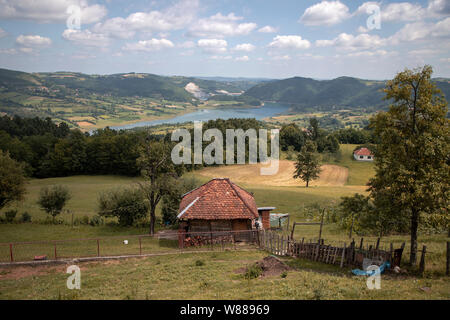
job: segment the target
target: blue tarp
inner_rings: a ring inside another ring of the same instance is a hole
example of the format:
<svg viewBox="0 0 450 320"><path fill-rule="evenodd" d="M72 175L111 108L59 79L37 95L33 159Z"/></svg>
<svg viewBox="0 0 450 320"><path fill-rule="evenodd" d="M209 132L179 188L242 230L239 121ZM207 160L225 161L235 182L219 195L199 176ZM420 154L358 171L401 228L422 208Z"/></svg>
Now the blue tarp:
<svg viewBox="0 0 450 320"><path fill-rule="evenodd" d="M379 274L384 272L386 268L390 268L390 263L387 261L386 260L378 269L374 270L371 270L367 271L359 269L354 269L353 268L352 273L359 276L371 276Z"/></svg>

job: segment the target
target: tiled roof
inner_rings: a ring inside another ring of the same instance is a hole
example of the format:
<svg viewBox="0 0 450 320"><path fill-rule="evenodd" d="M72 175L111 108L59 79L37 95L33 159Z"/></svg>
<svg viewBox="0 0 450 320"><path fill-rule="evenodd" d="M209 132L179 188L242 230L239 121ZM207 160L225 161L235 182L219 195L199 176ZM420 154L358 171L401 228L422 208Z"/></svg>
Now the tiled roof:
<svg viewBox="0 0 450 320"><path fill-rule="evenodd" d="M258 213L256 203L252 194L238 186L226 178L222 179L216 178L184 195L181 201L180 205L178 218L183 219L204 219L208 220L229 219L252 219L258 217Z"/></svg>
<svg viewBox="0 0 450 320"><path fill-rule="evenodd" d="M360 156L373 156L372 152L367 148L364 147L359 149L355 151L354 150L354 154Z"/></svg>

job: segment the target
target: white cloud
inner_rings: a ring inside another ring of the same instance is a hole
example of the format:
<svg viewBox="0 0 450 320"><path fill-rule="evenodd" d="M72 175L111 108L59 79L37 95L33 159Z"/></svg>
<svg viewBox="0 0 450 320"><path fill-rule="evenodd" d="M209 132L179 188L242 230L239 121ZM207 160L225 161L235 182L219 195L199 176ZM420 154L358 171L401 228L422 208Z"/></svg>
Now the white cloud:
<svg viewBox="0 0 450 320"><path fill-rule="evenodd" d="M427 8L427 12L430 17L434 17L449 16L450 14L450 1L446 0L429 0L429 3Z"/></svg>
<svg viewBox="0 0 450 320"><path fill-rule="evenodd" d="M51 45L52 42L50 38L44 37L37 35L21 35L17 37L16 42L18 44L25 47L43 47Z"/></svg>
<svg viewBox="0 0 450 320"><path fill-rule="evenodd" d="M426 12L419 4L414 4L406 2L402 2L400 3L392 3L388 5L381 10L381 16L382 22L401 21L415 21L423 19Z"/></svg>
<svg viewBox="0 0 450 320"><path fill-rule="evenodd" d="M71 41L79 45L99 47L109 46L110 40L106 35L94 33L89 30L77 30L67 29L63 32L62 36L65 40Z"/></svg>
<svg viewBox="0 0 450 320"><path fill-rule="evenodd" d="M146 32L179 30L185 27L192 22L195 17L199 2L198 0L181 0L176 4L161 11L156 10L148 12L137 12L130 14L127 18L117 17L109 19L102 23L98 23L93 27L92 31L110 36L115 38L128 39L133 37L137 31Z"/></svg>
<svg viewBox="0 0 450 320"><path fill-rule="evenodd" d="M377 35L371 35L363 33L356 36L350 34L342 33L335 38L331 40L317 40L315 43L317 47L325 47L332 46L337 47L344 50L355 50L369 48L376 48L382 46L386 44L386 39L381 38Z"/></svg>
<svg viewBox="0 0 450 320"><path fill-rule="evenodd" d="M274 56L270 59L277 61L286 61L291 60L291 57L288 55L284 55L280 56Z"/></svg>
<svg viewBox="0 0 450 320"><path fill-rule="evenodd" d="M225 56L215 55L214 56L210 56L209 59L216 60L231 60L232 58L233 57L229 55Z"/></svg>
<svg viewBox="0 0 450 320"><path fill-rule="evenodd" d="M228 36L237 36L246 35L252 32L258 26L254 23L239 23L238 21L242 20L242 17L237 17L233 12L225 16L220 13L219 13L208 18L200 19L194 24L190 28L187 33L187 36L200 37L207 37L222 38Z"/></svg>
<svg viewBox="0 0 450 320"><path fill-rule="evenodd" d="M198 47L202 48L203 51L209 53L225 53L227 50L227 45L228 45L227 41L220 39L199 39L197 43Z"/></svg>
<svg viewBox="0 0 450 320"><path fill-rule="evenodd" d="M300 22L306 25L312 26L327 25L334 25L339 23L351 17L351 15L347 6L339 1L323 1L306 9L299 21Z"/></svg>
<svg viewBox="0 0 450 320"><path fill-rule="evenodd" d="M368 29L362 26L359 26L357 30L358 33L368 33L369 31Z"/></svg>
<svg viewBox="0 0 450 320"><path fill-rule="evenodd" d="M256 47L253 44L245 43L244 44L240 44L235 46L233 49L235 51L239 51L250 52L254 50L255 50Z"/></svg>
<svg viewBox="0 0 450 320"><path fill-rule="evenodd" d="M195 42L191 41L186 41L178 45L178 47L188 49L194 48L195 46Z"/></svg>
<svg viewBox="0 0 450 320"><path fill-rule="evenodd" d="M398 54L395 51L389 52L385 50L374 50L372 51L361 51L349 53L347 56L352 57L365 57L384 56L390 56Z"/></svg>
<svg viewBox="0 0 450 320"><path fill-rule="evenodd" d="M436 23L416 22L407 24L395 34L388 39L393 44L397 44L401 42L407 42L419 40L423 40L432 41L437 39L450 38L450 17Z"/></svg>
<svg viewBox="0 0 450 320"><path fill-rule="evenodd" d="M154 39L146 40L142 40L135 43L127 43L123 48L123 50L132 51L155 51L168 48L173 48L174 44L170 40L166 39L158 39L152 38Z"/></svg>
<svg viewBox="0 0 450 320"><path fill-rule="evenodd" d="M288 35L283 36L277 35L269 45L269 47L276 48L285 49L283 48L290 49L308 49L311 45L309 41L305 39L302 39L302 36Z"/></svg>
<svg viewBox="0 0 450 320"><path fill-rule="evenodd" d="M81 24L89 24L99 21L106 15L107 11L103 5L94 4L90 6L88 0L41 0L37 1L23 0L2 0L0 3L0 18L9 19L19 19L35 21L41 23L65 22L71 14L66 13L68 8L73 5L81 7Z"/></svg>
<svg viewBox="0 0 450 320"><path fill-rule="evenodd" d="M268 25L263 27L259 29L258 28L258 32L263 33L273 33L277 32L277 29L271 26Z"/></svg>
<svg viewBox="0 0 450 320"><path fill-rule="evenodd" d="M246 62L250 60L248 56L244 55L246 56L238 57L234 60L239 61Z"/></svg>
<svg viewBox="0 0 450 320"><path fill-rule="evenodd" d="M17 50L13 48L8 48L10 49L0 49L0 54L16 54L17 52Z"/></svg>
<svg viewBox="0 0 450 320"><path fill-rule="evenodd" d="M0 29L0 38L2 38L6 36L7 34L6 30L5 32L1 27Z"/></svg>

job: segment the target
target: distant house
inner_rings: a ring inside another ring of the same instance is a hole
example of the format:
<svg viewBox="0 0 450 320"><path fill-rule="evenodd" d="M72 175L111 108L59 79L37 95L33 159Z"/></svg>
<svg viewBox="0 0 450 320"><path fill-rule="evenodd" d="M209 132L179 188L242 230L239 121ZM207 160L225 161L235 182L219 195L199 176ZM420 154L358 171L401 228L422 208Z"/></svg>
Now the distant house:
<svg viewBox="0 0 450 320"><path fill-rule="evenodd" d="M270 228L270 211L275 208L267 207L258 209L253 194L235 184L226 178L216 178L203 185L183 195L179 209L179 213L177 217L180 223L180 232L187 232L231 231L253 230L260 228Z"/></svg>
<svg viewBox="0 0 450 320"><path fill-rule="evenodd" d="M367 148L363 147L364 148L360 148L354 151L353 155L354 155L355 160L360 161L372 161L374 160L374 156L372 152Z"/></svg>

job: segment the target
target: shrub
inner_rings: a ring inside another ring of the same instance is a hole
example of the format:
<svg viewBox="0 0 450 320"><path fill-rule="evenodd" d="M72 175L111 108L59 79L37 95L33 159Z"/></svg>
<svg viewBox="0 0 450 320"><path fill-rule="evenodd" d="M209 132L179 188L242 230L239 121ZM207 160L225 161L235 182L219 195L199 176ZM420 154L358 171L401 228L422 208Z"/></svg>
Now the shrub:
<svg viewBox="0 0 450 320"><path fill-rule="evenodd" d="M57 185L50 188L49 187L45 187L41 189L39 198L37 202L41 209L45 211L52 216L53 220L54 218L61 213L66 204L70 199L71 195L67 187Z"/></svg>
<svg viewBox="0 0 450 320"><path fill-rule="evenodd" d="M23 212L21 216L21 222L26 223L31 222L32 220L32 219L31 215L27 212Z"/></svg>
<svg viewBox="0 0 450 320"><path fill-rule="evenodd" d="M244 274L244 278L249 280L258 278L262 273L263 271L260 265L256 263L249 266Z"/></svg>
<svg viewBox="0 0 450 320"><path fill-rule="evenodd" d="M96 226L103 225L104 223L104 222L103 218L97 215L96 215L94 216L90 219L90 220L89 224L92 226Z"/></svg>
<svg viewBox="0 0 450 320"><path fill-rule="evenodd" d="M17 210L8 210L10 211L6 211L5 214L6 222L8 223L12 223L14 220L17 214Z"/></svg>
<svg viewBox="0 0 450 320"><path fill-rule="evenodd" d="M287 273L285 270L282 274L281 272L281 278L286 278L287 277Z"/></svg>
<svg viewBox="0 0 450 320"><path fill-rule="evenodd" d="M204 266L205 265L204 261L200 260L198 260L195 262L195 266Z"/></svg>
<svg viewBox="0 0 450 320"><path fill-rule="evenodd" d="M81 218L81 224L84 225L88 225L89 223L89 216L85 215L82 217Z"/></svg>

